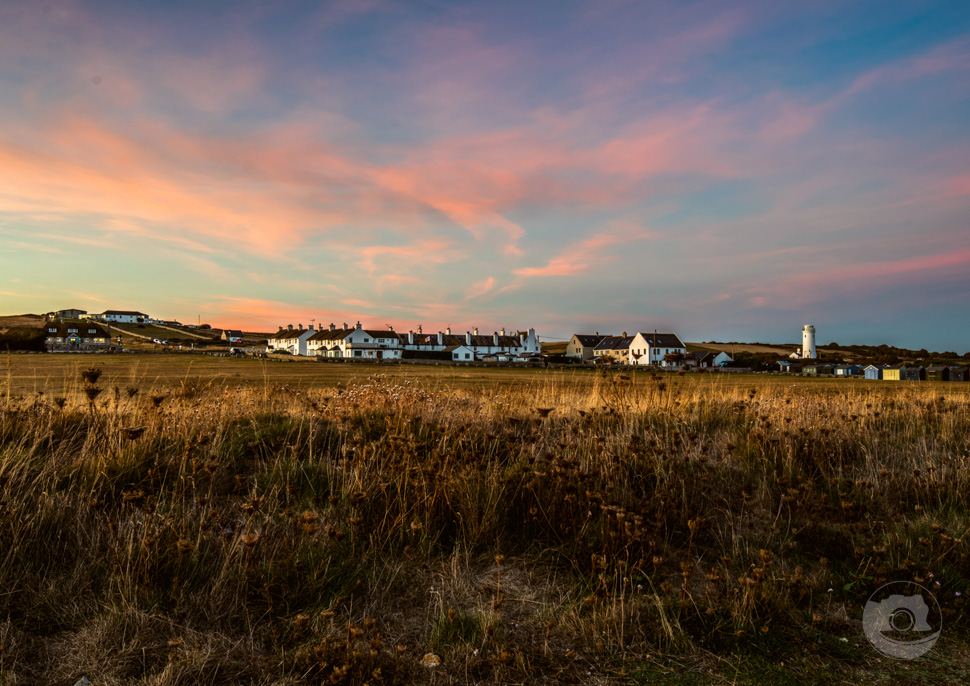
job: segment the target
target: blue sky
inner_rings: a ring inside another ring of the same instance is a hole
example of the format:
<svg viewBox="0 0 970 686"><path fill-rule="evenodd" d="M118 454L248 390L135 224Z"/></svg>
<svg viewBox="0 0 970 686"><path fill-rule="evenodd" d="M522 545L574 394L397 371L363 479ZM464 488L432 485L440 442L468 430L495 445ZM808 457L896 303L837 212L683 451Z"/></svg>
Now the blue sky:
<svg viewBox="0 0 970 686"><path fill-rule="evenodd" d="M133 3L50 1L0 6L0 312L17 313L66 307L140 309L158 316L269 330L280 324L360 320L368 326L481 328L533 326L550 339L576 332L673 329L689 340L798 341L802 324L814 323L820 342L891 344L966 352L970 285L970 5L964 2L594 2L479 3L362 1L319 3Z"/></svg>

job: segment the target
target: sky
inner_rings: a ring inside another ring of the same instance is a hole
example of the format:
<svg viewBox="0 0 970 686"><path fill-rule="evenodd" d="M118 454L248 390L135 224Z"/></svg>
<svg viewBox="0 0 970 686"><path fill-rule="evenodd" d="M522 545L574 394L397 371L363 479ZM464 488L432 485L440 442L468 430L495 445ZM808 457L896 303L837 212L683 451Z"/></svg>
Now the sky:
<svg viewBox="0 0 970 686"><path fill-rule="evenodd" d="M159 318L270 332L281 324L361 323L369 328L483 330L535 327L544 341L575 333L672 330L685 340L799 342L802 325L813 323L820 343L882 344L965 353L970 345L970 2L574 1L348 0L334 2L0 1L0 314L68 309L138 309Z"/></svg>

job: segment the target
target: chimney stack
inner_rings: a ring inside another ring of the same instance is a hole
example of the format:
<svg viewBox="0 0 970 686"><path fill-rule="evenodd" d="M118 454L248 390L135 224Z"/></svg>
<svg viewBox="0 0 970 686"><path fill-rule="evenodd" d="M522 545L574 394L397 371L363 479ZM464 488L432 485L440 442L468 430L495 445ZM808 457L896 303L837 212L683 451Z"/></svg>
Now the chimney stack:
<svg viewBox="0 0 970 686"><path fill-rule="evenodd" d="M495 347L499 347L499 336L498 332L494 332L493 335L493 343Z"/></svg>
<svg viewBox="0 0 970 686"><path fill-rule="evenodd" d="M293 329L294 328L292 324L289 324L287 328L288 331L292 331Z"/></svg>
<svg viewBox="0 0 970 686"><path fill-rule="evenodd" d="M500 331L501 336L503 336L503 338L506 334L506 331L504 327L502 327Z"/></svg>
<svg viewBox="0 0 970 686"><path fill-rule="evenodd" d="M414 332L409 330L408 335L408 344L410 345L414 345Z"/></svg>
<svg viewBox="0 0 970 686"><path fill-rule="evenodd" d="M443 339L443 335L441 331L437 332L437 342L439 346L443 345L444 344Z"/></svg>
<svg viewBox="0 0 970 686"><path fill-rule="evenodd" d="M345 321L343 324L343 329L345 332L348 328L347 324Z"/></svg>
<svg viewBox="0 0 970 686"><path fill-rule="evenodd" d="M362 328L361 325L360 321L358 319L358 321L356 324L356 329L359 330Z"/></svg>
<svg viewBox="0 0 970 686"><path fill-rule="evenodd" d="M303 327L302 323L299 323L298 326L299 331L303 331Z"/></svg>
<svg viewBox="0 0 970 686"><path fill-rule="evenodd" d="M451 330L450 326L448 327L447 327L445 331L446 335L451 335Z"/></svg>
<svg viewBox="0 0 970 686"><path fill-rule="evenodd" d="M466 338L465 336L466 345L471 345L472 341L472 335L470 332L466 331Z"/></svg>
<svg viewBox="0 0 970 686"><path fill-rule="evenodd" d="M329 329L330 331L334 331L335 330L335 326L334 323L330 323L329 325Z"/></svg>
<svg viewBox="0 0 970 686"><path fill-rule="evenodd" d="M419 324L417 331L417 332L419 335L423 333L422 327L423 326Z"/></svg>
<svg viewBox="0 0 970 686"><path fill-rule="evenodd" d="M474 335L477 336L479 335L479 331L478 327L475 327L473 331Z"/></svg>

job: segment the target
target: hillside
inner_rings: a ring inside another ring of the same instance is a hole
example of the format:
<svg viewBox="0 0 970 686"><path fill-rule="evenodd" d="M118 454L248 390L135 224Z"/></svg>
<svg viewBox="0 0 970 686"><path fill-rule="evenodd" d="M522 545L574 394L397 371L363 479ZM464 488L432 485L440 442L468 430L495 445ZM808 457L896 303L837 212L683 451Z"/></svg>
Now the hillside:
<svg viewBox="0 0 970 686"><path fill-rule="evenodd" d="M789 346L785 345L779 345L751 343L685 342L688 351L698 351L727 352L731 355L737 352L773 354L786 357L798 347L793 344Z"/></svg>
<svg viewBox="0 0 970 686"><path fill-rule="evenodd" d="M44 315L30 314L0 316L0 334L10 329L19 328L29 329L30 328L41 328L47 319Z"/></svg>

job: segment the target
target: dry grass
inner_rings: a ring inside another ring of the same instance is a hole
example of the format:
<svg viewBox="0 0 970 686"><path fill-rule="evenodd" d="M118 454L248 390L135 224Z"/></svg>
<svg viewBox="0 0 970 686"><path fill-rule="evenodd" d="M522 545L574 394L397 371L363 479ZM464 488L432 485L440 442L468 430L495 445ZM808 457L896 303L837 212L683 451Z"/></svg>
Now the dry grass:
<svg viewBox="0 0 970 686"><path fill-rule="evenodd" d="M101 376L53 359L41 388L26 392L23 361L10 362L0 409L0 684L70 683L85 675L97 684L292 683L606 683L652 679L655 666L693 665L711 682L738 671L736 656L793 665L795 680L859 681L883 670L866 647L857 621L867 594L886 580L912 579L932 585L944 610L948 640L963 641L970 529L970 403L962 385L759 382L752 378L655 376L608 373L492 376L475 369L464 378L425 368L267 364L250 378L232 378L236 365L207 376L197 365L162 378L119 358L86 357L103 363ZM299 387L271 375L297 369L310 376ZM421 665L429 652L442 660L436 668Z"/></svg>

